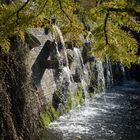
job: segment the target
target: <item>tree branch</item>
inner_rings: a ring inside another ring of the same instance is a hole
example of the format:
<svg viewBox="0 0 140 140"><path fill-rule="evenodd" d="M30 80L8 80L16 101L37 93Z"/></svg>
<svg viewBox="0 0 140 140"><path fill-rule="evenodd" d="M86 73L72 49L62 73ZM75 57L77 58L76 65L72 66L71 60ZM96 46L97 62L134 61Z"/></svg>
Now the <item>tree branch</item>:
<svg viewBox="0 0 140 140"><path fill-rule="evenodd" d="M109 16L109 11L107 11L106 16L104 22L104 27L103 28L105 36L106 45L110 44L109 43L107 32L107 23Z"/></svg>
<svg viewBox="0 0 140 140"><path fill-rule="evenodd" d="M5 21L5 25L8 21L8 19L9 19L14 15L16 14L17 18L16 22L18 25L19 13L27 4L28 4L30 0L27 0L20 8L10 15L8 17L6 23Z"/></svg>
<svg viewBox="0 0 140 140"><path fill-rule="evenodd" d="M48 1L49 0L46 0L43 6L36 16L35 17L39 16L43 11Z"/></svg>
<svg viewBox="0 0 140 140"><path fill-rule="evenodd" d="M111 7L106 9L109 11L114 12L126 12L136 14L134 15L140 14L140 12L137 12L135 9L131 8L113 8Z"/></svg>
<svg viewBox="0 0 140 140"><path fill-rule="evenodd" d="M61 10L66 16L70 22L71 24L72 22L72 21L64 10L62 6L61 0L56 0L60 3L59 4Z"/></svg>
<svg viewBox="0 0 140 140"><path fill-rule="evenodd" d="M24 10L24 7L28 4L30 0L27 0L16 12L17 19L16 22L18 25L19 15L20 12L23 8Z"/></svg>

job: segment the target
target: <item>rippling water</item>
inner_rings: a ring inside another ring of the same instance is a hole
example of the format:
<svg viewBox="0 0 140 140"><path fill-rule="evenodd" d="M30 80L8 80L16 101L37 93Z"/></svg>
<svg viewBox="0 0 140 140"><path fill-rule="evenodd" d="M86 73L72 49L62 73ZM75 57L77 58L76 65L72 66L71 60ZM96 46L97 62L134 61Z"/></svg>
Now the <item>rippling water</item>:
<svg viewBox="0 0 140 140"><path fill-rule="evenodd" d="M88 105L79 106L76 108L70 111L70 113L60 117L58 120L50 124L48 129L47 130L47 140L102 140L140 140L140 88L139 83L132 81L128 82L122 86L118 86L109 91L108 92L95 95L93 98L88 100Z"/></svg>

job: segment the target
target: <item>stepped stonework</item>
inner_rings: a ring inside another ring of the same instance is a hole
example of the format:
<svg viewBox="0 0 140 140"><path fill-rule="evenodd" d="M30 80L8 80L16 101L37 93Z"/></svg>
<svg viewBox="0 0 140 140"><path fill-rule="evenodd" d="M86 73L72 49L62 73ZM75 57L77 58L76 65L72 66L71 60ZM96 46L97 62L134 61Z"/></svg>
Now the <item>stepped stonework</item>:
<svg viewBox="0 0 140 140"><path fill-rule="evenodd" d="M3 105L2 112L1 110L3 116L1 121L3 125L0 128L0 137L3 137L3 139L7 139L22 138L25 140L36 140L45 138L46 129L50 123L55 120L60 116L68 112L72 109L81 104L85 104L88 105L88 99L95 94L103 91L111 86L113 82L113 78L118 74L125 76L123 66L118 71L116 66L112 67L111 61L107 57L104 61L89 55L89 50L91 47L90 40L83 38L83 47L73 46L74 43L70 41L65 42L65 40L59 27L55 25L52 25L52 29L50 30L42 28L36 28L28 29L25 34L25 41L21 43L18 37L13 37L12 39L10 51L8 56L2 58L2 65L1 72L4 73L6 69L6 75L3 80L7 84L0 85L0 91L3 91L0 100ZM4 125L4 120L8 120L5 123L8 125ZM5 130L9 132L5 136ZM10 116L6 117L7 111ZM13 74L11 76L11 70ZM4 110L5 107L7 110Z"/></svg>
<svg viewBox="0 0 140 140"><path fill-rule="evenodd" d="M96 58L88 58L85 63L82 56L84 49L80 48L76 48L76 46L69 45L65 45L65 43L61 32L59 28L55 25L50 33L46 28L29 29L27 33L28 33L27 38L27 45L30 48L28 60L30 77L31 77L33 85L39 97L40 106L45 109L41 115L41 119L46 128L50 122L54 120L59 116L65 113L71 109L82 103L95 93L105 90L106 82L111 81L111 70L109 66L109 62L102 62ZM107 72L106 75L105 73L105 67ZM105 78L104 73L106 76L108 78ZM108 75L109 72L109 77Z"/></svg>

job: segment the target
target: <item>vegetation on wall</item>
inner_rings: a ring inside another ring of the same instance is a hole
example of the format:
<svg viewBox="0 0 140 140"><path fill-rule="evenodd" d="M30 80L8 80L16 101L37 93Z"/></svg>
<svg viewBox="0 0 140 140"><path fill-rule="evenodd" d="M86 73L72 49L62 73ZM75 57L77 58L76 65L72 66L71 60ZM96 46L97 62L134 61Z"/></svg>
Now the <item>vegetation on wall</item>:
<svg viewBox="0 0 140 140"><path fill-rule="evenodd" d="M84 14L87 16L84 16L84 22L88 22L92 24L93 28L92 29L92 33L94 37L94 43L91 50L93 54L102 57L100 58L105 58L106 56L110 57L113 61L120 61L128 66L132 63L140 63L140 59L138 55L137 54L138 49L138 45L136 40L130 31L130 30L138 32L140 32L140 25L138 20L137 22L137 20L140 15L140 2L136 0L106 0L102 1L100 0L96 0L94 5L93 6L86 6L92 2L90 1L87 2L86 5L82 5L84 9ZM81 3L84 4L83 0Z"/></svg>
<svg viewBox="0 0 140 140"><path fill-rule="evenodd" d="M82 104L84 101L84 93L82 88L81 85L78 85L78 86L74 93L68 92L65 98L66 98L65 104L63 100L60 104L62 104L60 108L58 107L56 108L55 106L50 104L50 106L49 104L43 113L42 112L40 119L41 123L43 126L48 127L48 126L50 123L51 122L57 119L58 117L62 115L61 112L62 108L64 108L63 113L69 112L71 109L77 106L79 105L77 104ZM73 98L70 97L73 95ZM57 93L60 94L62 93ZM58 105L59 107L59 102ZM59 94L58 96L60 96Z"/></svg>
<svg viewBox="0 0 140 140"><path fill-rule="evenodd" d="M10 139L8 140L14 139L12 140L25 139L29 139L30 136L36 134L37 136L37 131L35 133L34 128L33 123L37 122L38 110L35 113L34 108L38 108L38 104L36 91L33 89L31 81L28 75L27 67L25 61L27 60L25 60L27 56L27 50L22 46L17 46L20 48L13 48L13 46L10 50L10 53L6 54L5 55L0 53L0 105L0 138L6 140ZM36 123L37 127L38 123Z"/></svg>

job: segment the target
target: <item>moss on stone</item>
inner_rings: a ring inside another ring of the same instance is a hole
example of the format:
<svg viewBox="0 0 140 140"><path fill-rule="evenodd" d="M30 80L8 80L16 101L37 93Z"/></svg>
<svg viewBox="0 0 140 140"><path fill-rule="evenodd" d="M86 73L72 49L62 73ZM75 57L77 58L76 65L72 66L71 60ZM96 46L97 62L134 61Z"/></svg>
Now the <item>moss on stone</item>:
<svg viewBox="0 0 140 140"><path fill-rule="evenodd" d="M71 93L69 92L66 96L65 112L69 112L72 108L72 107L76 107L78 105L83 103L84 101L84 95L83 90L81 86L78 86L77 90L73 93ZM48 126L52 121L56 120L59 116L59 111L52 106L54 105L49 105L46 109L41 115L41 123L44 127L48 127ZM71 94L73 94L73 99L72 101Z"/></svg>
<svg viewBox="0 0 140 140"><path fill-rule="evenodd" d="M66 98L66 103L65 108L66 112L69 112L72 107L72 100L70 94L68 94Z"/></svg>
<svg viewBox="0 0 140 140"><path fill-rule="evenodd" d="M73 100L71 99L71 95L70 94L72 93L68 93L67 97L66 100L67 98L66 105L66 112L67 112L71 111L69 110L73 108L71 107L76 107L78 105L83 103L84 101L84 95L82 87L78 85L78 87L76 91L74 92L73 96Z"/></svg>
<svg viewBox="0 0 140 140"><path fill-rule="evenodd" d="M92 92L89 92L89 97L93 97L96 93Z"/></svg>
<svg viewBox="0 0 140 140"><path fill-rule="evenodd" d="M84 94L82 87L78 86L78 88L74 97L75 106L79 105L77 104L82 104L84 101L84 97L85 99Z"/></svg>
<svg viewBox="0 0 140 140"><path fill-rule="evenodd" d="M59 116L59 114L57 110L51 105L49 105L47 109L41 114L41 124L45 127L47 127L52 121L56 120Z"/></svg>
<svg viewBox="0 0 140 140"><path fill-rule="evenodd" d="M77 89L73 95L74 96L73 101L70 94L72 93L68 93L66 97L65 112L69 112L72 108L73 107L75 107L79 105L79 104L83 104L84 102L84 97L85 99L84 94L82 87L79 85ZM57 110L52 106L54 105L49 105L45 111L41 114L41 123L44 127L48 127L48 126L51 122L55 120L59 117L59 113L58 110ZM91 92L93 93L89 93L90 98L91 97L95 95L95 93Z"/></svg>

